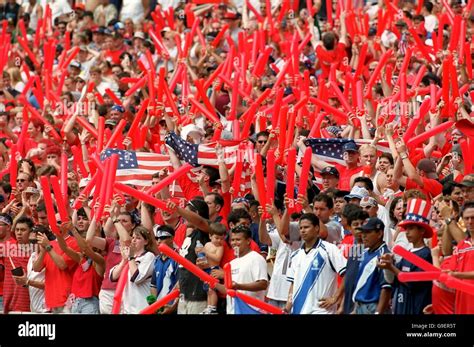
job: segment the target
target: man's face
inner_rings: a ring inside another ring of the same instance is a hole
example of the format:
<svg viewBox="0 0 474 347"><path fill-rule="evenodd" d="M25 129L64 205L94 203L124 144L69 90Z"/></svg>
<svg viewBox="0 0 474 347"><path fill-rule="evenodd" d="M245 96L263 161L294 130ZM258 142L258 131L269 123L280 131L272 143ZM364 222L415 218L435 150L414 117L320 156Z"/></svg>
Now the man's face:
<svg viewBox="0 0 474 347"><path fill-rule="evenodd" d="M116 110L112 110L110 113L110 119L113 120L118 123L121 119L122 117L122 113L120 111Z"/></svg>
<svg viewBox="0 0 474 347"><path fill-rule="evenodd" d="M462 216L467 230L470 233L471 237L474 235L474 208L469 208L464 211Z"/></svg>
<svg viewBox="0 0 474 347"><path fill-rule="evenodd" d="M464 195L464 199L467 201L471 201L474 200L474 187L463 187L462 190Z"/></svg>
<svg viewBox="0 0 474 347"><path fill-rule="evenodd" d="M342 197L338 197L334 199L334 213L340 215L342 212L346 204L346 200Z"/></svg>
<svg viewBox="0 0 474 347"><path fill-rule="evenodd" d="M461 207L464 203L464 197L462 189L459 187L454 187L454 188L450 196L453 200L455 200Z"/></svg>
<svg viewBox="0 0 474 347"><path fill-rule="evenodd" d="M27 224L23 223L17 223L15 227L15 236L17 241L21 244L25 244L29 243L29 235L30 229Z"/></svg>
<svg viewBox="0 0 474 347"><path fill-rule="evenodd" d="M370 149L366 149L362 151L361 156L361 163L364 165L366 165L374 167L376 163L377 160L376 153L374 150Z"/></svg>
<svg viewBox="0 0 474 347"><path fill-rule="evenodd" d="M339 179L337 176L328 174L324 174L323 176L322 174L322 184L323 190L326 190L332 188L337 188L339 180Z"/></svg>
<svg viewBox="0 0 474 347"><path fill-rule="evenodd" d="M37 213L38 223L44 226L49 227L49 225L46 211L40 211Z"/></svg>
<svg viewBox="0 0 474 347"><path fill-rule="evenodd" d="M310 242L316 238L319 234L319 226L315 226L308 220L301 220L299 223L299 231L301 239L305 242Z"/></svg>
<svg viewBox="0 0 474 347"><path fill-rule="evenodd" d="M233 231L231 234L231 246L233 249L238 248L239 254L242 254L247 252L250 248L250 239L246 238L244 233L240 232L234 233Z"/></svg>
<svg viewBox="0 0 474 347"><path fill-rule="evenodd" d="M324 223L328 222L332 212L332 210L327 207L326 202L322 201L315 201L313 205L313 211L316 216Z"/></svg>
<svg viewBox="0 0 474 347"><path fill-rule="evenodd" d="M377 214L378 206L374 206L369 205L365 206L361 206L363 210L367 212L369 215L369 217L377 217Z"/></svg>
<svg viewBox="0 0 474 347"><path fill-rule="evenodd" d="M3 222L0 222L0 239L4 239L7 236L11 229L11 226Z"/></svg>
<svg viewBox="0 0 474 347"><path fill-rule="evenodd" d="M260 153L263 148L267 142L268 141L268 137L266 136L259 136L257 139L256 145L255 147L258 153Z"/></svg>
<svg viewBox="0 0 474 347"><path fill-rule="evenodd" d="M343 153L343 158L346 163L346 164L351 165L357 164L359 160L359 152L355 151L347 151Z"/></svg>
<svg viewBox="0 0 474 347"><path fill-rule="evenodd" d="M17 182L17 189L22 192L23 191L28 187L30 183L29 180L29 175L24 173L19 173L17 177L16 184Z"/></svg>
<svg viewBox="0 0 474 347"><path fill-rule="evenodd" d="M381 171L385 173L387 173L387 172L391 165L388 159L384 157L382 157L378 159L378 169Z"/></svg>
<svg viewBox="0 0 474 347"><path fill-rule="evenodd" d="M206 197L205 195L205 201L207 204L209 208L209 215L211 216L215 216L218 212L219 207L216 205L215 200L215 196L211 195L207 195Z"/></svg>
<svg viewBox="0 0 474 347"><path fill-rule="evenodd" d="M383 232L381 231L371 230L373 231L368 231L362 232L362 241L365 247L371 249L372 249L380 242L382 235L383 237Z"/></svg>

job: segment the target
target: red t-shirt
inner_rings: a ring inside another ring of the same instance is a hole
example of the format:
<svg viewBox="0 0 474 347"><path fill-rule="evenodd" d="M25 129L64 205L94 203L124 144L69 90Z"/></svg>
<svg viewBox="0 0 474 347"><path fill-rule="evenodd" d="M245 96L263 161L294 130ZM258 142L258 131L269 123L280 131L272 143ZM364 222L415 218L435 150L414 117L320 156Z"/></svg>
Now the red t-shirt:
<svg viewBox="0 0 474 347"><path fill-rule="evenodd" d="M54 262L48 252L44 257L45 274L45 296L46 306L50 308L55 308L64 306L71 291L72 277L77 265L77 263L63 252L56 241L52 241L51 244L55 252L61 256L66 263L67 267L65 270L60 270L58 266ZM65 241L69 248L79 252L79 248L74 237L68 237Z"/></svg>
<svg viewBox="0 0 474 347"><path fill-rule="evenodd" d="M110 61L115 64L120 64L120 58L121 54L125 51L121 50L107 50L105 53L105 59Z"/></svg>
<svg viewBox="0 0 474 347"><path fill-rule="evenodd" d="M449 261L448 269L458 272L470 272L474 271L474 246L470 239L465 239L458 243L457 247L455 247L453 254ZM455 298L455 305L454 314L474 314L474 296L461 291L456 291ZM474 280L465 280L464 278L463 282L474 285Z"/></svg>
<svg viewBox="0 0 474 347"><path fill-rule="evenodd" d="M106 258L105 256L106 265L104 278L102 282L102 289L111 290L115 290L118 282L112 282L109 275L112 268L118 264L119 264L122 259L119 240L110 237L106 237Z"/></svg>
<svg viewBox="0 0 474 347"><path fill-rule="evenodd" d="M89 261L84 257L80 265L76 267L73 277L71 288L71 293L75 295L75 297L80 298L85 298L98 297L103 277L98 274L94 266L92 261Z"/></svg>
<svg viewBox="0 0 474 347"><path fill-rule="evenodd" d="M350 180L352 176L362 171L364 167L360 166L356 167L357 168L349 169L348 167L338 164L334 165L339 172L339 175L340 173L338 188L341 190L350 191L351 189L350 184Z"/></svg>
<svg viewBox="0 0 474 347"><path fill-rule="evenodd" d="M16 268L20 267L23 268L23 272L26 273L30 253L26 251L24 252L19 252L18 243L13 239L11 239L5 243L6 247L11 249L11 251L7 251L7 254L13 254L17 253L18 256L13 256L4 258L5 272L3 287L4 313L8 313L12 311L26 312L30 312L30 301L28 288L16 284L11 272L14 267ZM14 266L11 265L13 261ZM27 247L29 245L23 245Z"/></svg>
<svg viewBox="0 0 474 347"><path fill-rule="evenodd" d="M319 60L322 71L322 78L326 78L329 76L331 65L335 63L337 64L336 68L339 68L339 65L342 61L345 56L346 58L346 46L344 43L338 42L334 50L329 51L325 49L322 45L316 46L316 54Z"/></svg>
<svg viewBox="0 0 474 347"><path fill-rule="evenodd" d="M343 256L347 259L349 255L349 251L352 245L354 245L354 237L352 234L349 234L345 235L341 242L339 246L338 246L343 254Z"/></svg>
<svg viewBox="0 0 474 347"><path fill-rule="evenodd" d="M178 177L177 179L177 183L178 182L182 190L184 196L188 201L191 200L197 196L203 196L203 194L199 187L199 184L191 181L187 175L187 174Z"/></svg>
<svg viewBox="0 0 474 347"><path fill-rule="evenodd" d="M425 177L421 177L423 182L423 187L420 187L419 185L409 178L407 178L406 183L406 190L413 189L417 189L422 191L425 195L431 199L432 199L442 193L443 185L434 179L430 179Z"/></svg>
<svg viewBox="0 0 474 347"><path fill-rule="evenodd" d="M455 291L447 287L443 284L437 281L433 281L432 294L432 306L434 314L454 314L455 298ZM445 257L443 261L440 266L441 270L449 270L450 262L450 257Z"/></svg>

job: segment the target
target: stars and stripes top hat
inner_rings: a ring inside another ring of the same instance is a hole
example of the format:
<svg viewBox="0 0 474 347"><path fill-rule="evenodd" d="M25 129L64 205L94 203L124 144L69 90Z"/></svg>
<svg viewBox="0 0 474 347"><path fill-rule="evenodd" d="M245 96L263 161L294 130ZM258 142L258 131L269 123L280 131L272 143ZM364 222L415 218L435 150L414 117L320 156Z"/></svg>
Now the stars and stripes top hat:
<svg viewBox="0 0 474 347"><path fill-rule="evenodd" d="M406 214L405 219L398 225L401 227L405 227L409 225L417 225L425 229L425 233L424 238L431 238L433 234L433 230L429 223L428 217L430 212L431 207L430 203L424 200L415 198L408 200Z"/></svg>

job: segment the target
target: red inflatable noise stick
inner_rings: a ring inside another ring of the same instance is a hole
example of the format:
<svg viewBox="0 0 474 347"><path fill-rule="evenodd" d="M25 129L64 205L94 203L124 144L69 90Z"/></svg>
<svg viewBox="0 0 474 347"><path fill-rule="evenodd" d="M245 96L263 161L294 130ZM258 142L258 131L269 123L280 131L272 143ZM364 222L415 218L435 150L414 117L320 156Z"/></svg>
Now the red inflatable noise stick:
<svg viewBox="0 0 474 347"><path fill-rule="evenodd" d="M127 263L122 270L120 277L118 281L115 293L113 300L112 314L119 314L120 312L122 300L123 293L128 279L128 275L129 267L128 263Z"/></svg>
<svg viewBox="0 0 474 347"><path fill-rule="evenodd" d="M180 264L185 268L203 281L209 284L210 288L214 288L219 281L205 272L193 263L187 259L183 257L177 253L171 248L164 244L160 244L158 248L159 251L173 259Z"/></svg>
<svg viewBox="0 0 474 347"><path fill-rule="evenodd" d="M240 299L249 305L256 307L266 312L273 314L278 314L276 315L284 314L284 311L279 308L262 301L250 296L234 290L228 288L227 293L228 295L234 298L236 297Z"/></svg>
<svg viewBox="0 0 474 347"><path fill-rule="evenodd" d="M180 293L179 289L174 289L174 290L164 297L147 307L141 311L140 310L140 314L144 315L148 315L153 314L159 309L168 303L174 300L178 297Z"/></svg>

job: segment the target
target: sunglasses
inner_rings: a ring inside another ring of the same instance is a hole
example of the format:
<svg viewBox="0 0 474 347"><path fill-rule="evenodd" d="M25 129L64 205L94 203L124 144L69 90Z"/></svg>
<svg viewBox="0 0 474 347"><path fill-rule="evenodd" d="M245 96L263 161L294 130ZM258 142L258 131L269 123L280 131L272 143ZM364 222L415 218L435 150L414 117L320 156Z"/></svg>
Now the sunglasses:
<svg viewBox="0 0 474 347"><path fill-rule="evenodd" d="M17 179L16 182L18 183L22 183L28 181L25 179Z"/></svg>
<svg viewBox="0 0 474 347"><path fill-rule="evenodd" d="M267 140L261 140L256 142L260 143L258 144L263 144L267 143Z"/></svg>

